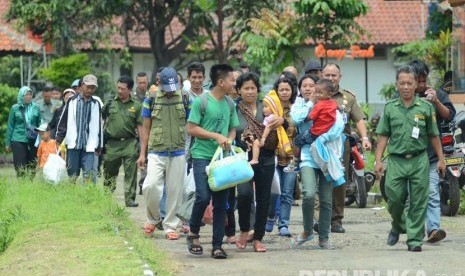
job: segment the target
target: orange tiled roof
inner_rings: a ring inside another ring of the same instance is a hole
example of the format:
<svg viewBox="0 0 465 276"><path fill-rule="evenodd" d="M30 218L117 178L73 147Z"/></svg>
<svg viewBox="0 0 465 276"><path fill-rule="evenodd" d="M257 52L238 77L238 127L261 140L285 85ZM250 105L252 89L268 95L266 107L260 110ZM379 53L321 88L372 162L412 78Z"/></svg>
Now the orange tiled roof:
<svg viewBox="0 0 465 276"><path fill-rule="evenodd" d="M25 34L20 33L13 29L12 25L9 24L3 19L4 15L8 9L10 1L6 0L0 0L0 52L13 52L32 53L39 52L41 48L41 44L31 39Z"/></svg>
<svg viewBox="0 0 465 276"><path fill-rule="evenodd" d="M371 36L366 36L361 43L372 44L403 44L412 41L424 38L428 20L428 15L427 4L423 5L421 1L395 1L373 0L365 0L369 7L367 15L358 19L359 24L368 31ZM423 17L423 27L422 24L422 15Z"/></svg>

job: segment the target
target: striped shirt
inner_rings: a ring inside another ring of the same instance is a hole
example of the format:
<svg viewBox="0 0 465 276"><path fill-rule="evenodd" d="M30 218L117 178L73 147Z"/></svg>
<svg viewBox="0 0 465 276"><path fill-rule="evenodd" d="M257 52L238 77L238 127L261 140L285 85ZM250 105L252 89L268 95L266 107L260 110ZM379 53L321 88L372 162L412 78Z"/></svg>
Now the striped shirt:
<svg viewBox="0 0 465 276"><path fill-rule="evenodd" d="M92 99L85 101L79 93L77 99L76 114L77 132L77 136L76 149L84 149L86 148L89 131L89 124L91 116L91 107Z"/></svg>

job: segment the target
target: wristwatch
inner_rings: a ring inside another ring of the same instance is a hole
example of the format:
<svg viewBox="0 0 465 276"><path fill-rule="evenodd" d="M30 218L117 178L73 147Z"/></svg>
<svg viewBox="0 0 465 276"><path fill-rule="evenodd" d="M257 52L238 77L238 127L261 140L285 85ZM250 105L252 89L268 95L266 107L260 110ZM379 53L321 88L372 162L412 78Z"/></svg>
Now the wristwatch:
<svg viewBox="0 0 465 276"><path fill-rule="evenodd" d="M366 137L362 137L362 141L363 140L369 141L369 138L365 136Z"/></svg>

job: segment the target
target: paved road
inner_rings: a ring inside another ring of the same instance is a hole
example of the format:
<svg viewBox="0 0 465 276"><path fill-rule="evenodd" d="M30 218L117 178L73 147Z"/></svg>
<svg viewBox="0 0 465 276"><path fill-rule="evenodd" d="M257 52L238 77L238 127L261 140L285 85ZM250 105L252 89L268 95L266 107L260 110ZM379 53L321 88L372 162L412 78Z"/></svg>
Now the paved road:
<svg viewBox="0 0 465 276"><path fill-rule="evenodd" d="M374 210L370 206L364 209L359 209L352 207L346 209L344 224L347 232L343 234L330 234L330 240L333 248L329 250L322 250L317 247L317 239L297 249L290 246L289 238L278 237L276 228L273 233L266 235L263 241L269 252L264 253L255 253L250 243L245 252L240 252L232 245L225 245L225 249L229 256L227 260L215 260L210 257L211 243L211 225L201 228L201 241L204 248L204 255L199 257L191 255L188 251L184 237L177 241L169 241L164 238L164 234L160 231L155 234L154 243L168 252L179 264L179 270L174 274L181 275L251 275L257 273L261 275L358 275L389 275L393 276L402 275L465 275L465 216L447 217L442 217L442 224L448 235L445 240L435 245L425 244L421 253L407 252L406 236L402 235L398 244L392 247L386 245L386 240L390 226L390 218L386 209ZM143 226L146 218L145 213L145 205L142 196L138 196L136 200L141 205L137 208L129 208L130 215L137 225ZM290 231L297 234L301 229L302 220L301 207L292 207ZM115 194L118 200L123 203L122 187L122 176Z"/></svg>

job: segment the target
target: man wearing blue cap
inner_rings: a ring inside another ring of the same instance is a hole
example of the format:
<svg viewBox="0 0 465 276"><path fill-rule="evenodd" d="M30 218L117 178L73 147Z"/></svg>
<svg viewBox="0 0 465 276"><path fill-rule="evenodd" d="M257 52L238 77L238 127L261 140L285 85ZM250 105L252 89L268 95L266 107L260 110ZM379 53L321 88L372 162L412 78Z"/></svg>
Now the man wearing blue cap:
<svg viewBox="0 0 465 276"><path fill-rule="evenodd" d="M160 84L154 96L144 100L142 111L143 123L141 137L141 152L137 162L140 167L144 167L146 152L148 151L147 175L143 185L143 193L147 207L147 222L144 227L145 235L151 235L161 223L167 239L172 240L179 239L176 229L180 221L176 216L176 211L181 207L183 195L185 163L185 131L187 110L179 84L177 73L173 68L167 67L160 72ZM162 220L160 213L160 201L162 197L164 185L166 190L166 217Z"/></svg>

